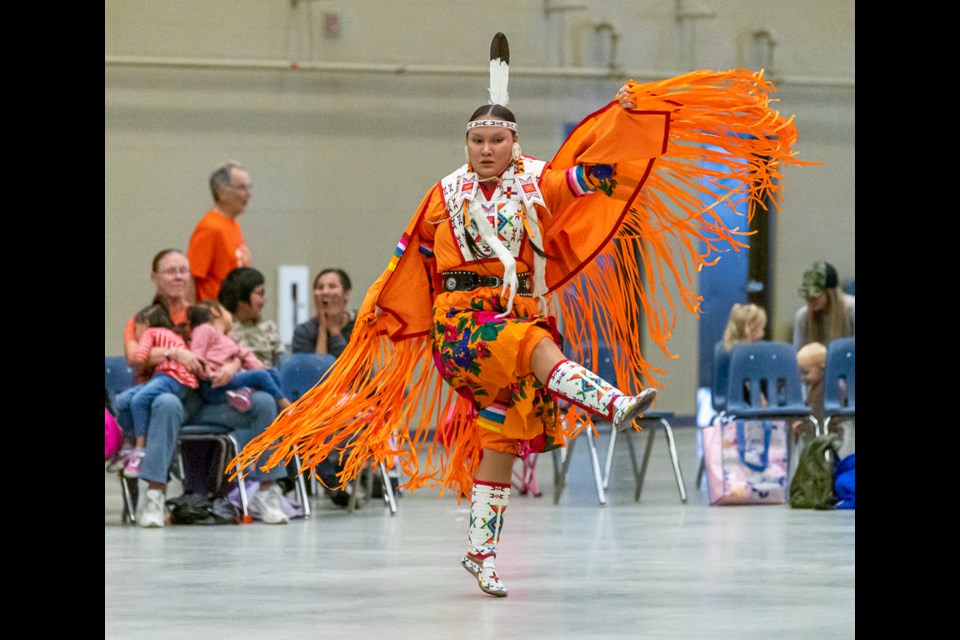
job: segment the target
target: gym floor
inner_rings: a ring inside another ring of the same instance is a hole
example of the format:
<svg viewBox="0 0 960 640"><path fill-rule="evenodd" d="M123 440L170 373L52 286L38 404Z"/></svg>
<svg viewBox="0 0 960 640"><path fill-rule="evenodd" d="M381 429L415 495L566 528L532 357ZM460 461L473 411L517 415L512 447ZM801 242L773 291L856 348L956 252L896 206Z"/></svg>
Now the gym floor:
<svg viewBox="0 0 960 640"><path fill-rule="evenodd" d="M556 502L552 454L541 454L536 468L542 496L520 495L515 489L505 516L496 568L509 590L508 598L488 597L459 563L467 542L469 502L430 488L401 494L394 516L381 499L373 499L353 513L335 506L325 496L314 499L312 516L283 526L260 524L208 526L182 525L149 530L121 523L122 498L116 474L105 474L105 639L334 639L447 640L489 638L570 640L627 638L731 640L851 639L855 637L855 512L790 509L789 504L710 507L705 487L696 487L696 428L682 427L673 430L688 499L681 501L662 429L657 429L640 502L634 500L635 486L628 446L618 440L605 504L600 504L585 436L581 435L572 451L566 483ZM600 432L599 461L605 463L610 430ZM649 435L647 431L632 438L640 453ZM168 498L178 494L176 481L169 486Z"/></svg>

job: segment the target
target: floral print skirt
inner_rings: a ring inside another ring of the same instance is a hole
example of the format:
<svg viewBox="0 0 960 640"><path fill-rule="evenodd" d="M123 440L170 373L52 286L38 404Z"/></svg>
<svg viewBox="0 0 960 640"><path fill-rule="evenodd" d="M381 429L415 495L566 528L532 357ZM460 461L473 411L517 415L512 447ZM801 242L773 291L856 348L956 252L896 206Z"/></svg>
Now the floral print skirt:
<svg viewBox="0 0 960 640"><path fill-rule="evenodd" d="M442 378L461 395L471 400L479 411L509 394L502 423L495 426L502 437L523 441L518 447L521 451L537 451L551 448L557 431L557 405L551 394L531 372L529 360L534 347L545 337L562 344L554 316L541 316L535 299L516 295L511 315L505 318L496 317L504 308L496 288L479 288L474 290L441 293L435 303L432 335L434 362Z"/></svg>

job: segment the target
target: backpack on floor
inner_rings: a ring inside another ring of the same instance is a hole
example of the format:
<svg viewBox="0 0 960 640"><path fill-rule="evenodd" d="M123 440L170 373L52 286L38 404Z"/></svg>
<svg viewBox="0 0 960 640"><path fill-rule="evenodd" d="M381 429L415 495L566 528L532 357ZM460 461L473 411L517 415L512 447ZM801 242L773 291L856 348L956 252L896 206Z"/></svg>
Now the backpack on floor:
<svg viewBox="0 0 960 640"><path fill-rule="evenodd" d="M214 498L193 494L184 494L178 497L166 500L166 504L170 514L171 523L180 525L189 524L206 525L237 524L239 520L239 511L224 497Z"/></svg>
<svg viewBox="0 0 960 640"><path fill-rule="evenodd" d="M837 462L838 437L835 433L816 437L807 444L801 454L797 469L790 484L790 506L795 508L833 509L838 501L834 485Z"/></svg>

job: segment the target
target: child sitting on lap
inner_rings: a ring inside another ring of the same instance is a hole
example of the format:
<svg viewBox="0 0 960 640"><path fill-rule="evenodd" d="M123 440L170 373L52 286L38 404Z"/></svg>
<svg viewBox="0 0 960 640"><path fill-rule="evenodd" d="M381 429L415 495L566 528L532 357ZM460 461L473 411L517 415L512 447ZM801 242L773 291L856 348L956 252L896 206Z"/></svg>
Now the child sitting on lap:
<svg viewBox="0 0 960 640"><path fill-rule="evenodd" d="M281 411L291 404L280 388L278 372L272 369L267 369L251 350L239 344L229 335L233 325L232 317L229 311L217 301L210 299L191 306L188 310L188 319L193 330L191 337L191 351L205 361L205 379L200 381L200 393L204 402L214 404L226 402L241 412L250 409L252 389L258 389L267 392L275 398Z"/></svg>

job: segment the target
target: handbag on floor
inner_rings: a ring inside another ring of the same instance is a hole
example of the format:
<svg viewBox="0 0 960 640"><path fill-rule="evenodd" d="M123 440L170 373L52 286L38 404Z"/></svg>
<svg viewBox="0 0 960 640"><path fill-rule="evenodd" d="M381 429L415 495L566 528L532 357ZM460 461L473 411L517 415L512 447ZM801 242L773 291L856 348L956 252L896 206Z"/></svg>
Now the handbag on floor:
<svg viewBox="0 0 960 640"><path fill-rule="evenodd" d="M707 475L710 501L711 505L762 504L783 504L786 500L787 453L786 442L787 424L785 420L731 420L721 422L703 429L704 462Z"/></svg>

